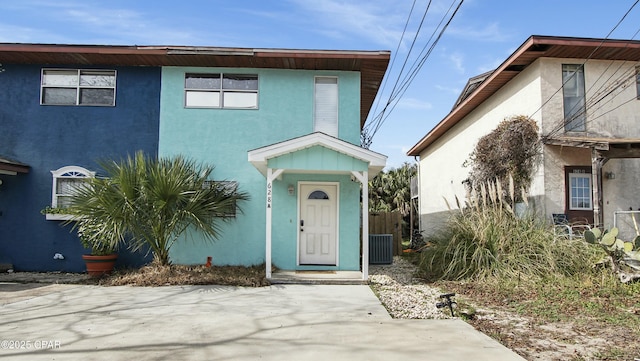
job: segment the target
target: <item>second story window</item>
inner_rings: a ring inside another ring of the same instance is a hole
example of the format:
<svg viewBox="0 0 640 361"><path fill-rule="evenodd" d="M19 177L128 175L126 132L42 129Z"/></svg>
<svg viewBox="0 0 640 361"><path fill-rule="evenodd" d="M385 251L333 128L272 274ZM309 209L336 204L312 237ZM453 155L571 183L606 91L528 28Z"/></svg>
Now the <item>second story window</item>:
<svg viewBox="0 0 640 361"><path fill-rule="evenodd" d="M70 69L43 69L41 79L41 104L46 105L70 105L93 106L115 106L116 70L92 70Z"/></svg>
<svg viewBox="0 0 640 361"><path fill-rule="evenodd" d="M185 107L204 108L225 108L248 109L258 109L258 75L244 74L203 74L187 73L185 76Z"/></svg>
<svg viewBox="0 0 640 361"><path fill-rule="evenodd" d="M585 82L584 69L583 65L563 64L562 67L563 94L564 120L564 129L568 132L582 132L586 131L586 117L585 94Z"/></svg>
<svg viewBox="0 0 640 361"><path fill-rule="evenodd" d="M640 66L638 66L635 68L636 76L636 85L637 95L637 99L640 99Z"/></svg>
<svg viewBox="0 0 640 361"><path fill-rule="evenodd" d="M321 132L334 137L338 136L338 77L316 77L315 80L314 105L314 132Z"/></svg>

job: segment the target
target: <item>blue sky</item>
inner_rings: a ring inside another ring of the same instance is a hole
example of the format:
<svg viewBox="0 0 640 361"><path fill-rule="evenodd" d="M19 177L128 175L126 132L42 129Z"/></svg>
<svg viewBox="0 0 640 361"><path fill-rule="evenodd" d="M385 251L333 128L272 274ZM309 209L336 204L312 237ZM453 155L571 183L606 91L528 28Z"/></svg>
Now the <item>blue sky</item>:
<svg viewBox="0 0 640 361"><path fill-rule="evenodd" d="M156 0L102 1L80 0L0 0L0 42L129 45L188 45L263 48L366 50L390 50L396 59L393 68L387 74L387 83L380 97L379 111L388 98L404 59L409 55L409 64L413 63L451 4L457 4L461 0L433 0L411 54L407 53L429 0L416 0L403 43L399 43L414 0L194 0L172 1ZM465 0L456 16L418 74L373 139L371 149L389 156L388 166L396 167L411 159L404 153L447 114L469 78L495 68L531 35L547 35L605 38L637 0ZM637 39L636 33L640 28L640 4L609 37L621 39Z"/></svg>

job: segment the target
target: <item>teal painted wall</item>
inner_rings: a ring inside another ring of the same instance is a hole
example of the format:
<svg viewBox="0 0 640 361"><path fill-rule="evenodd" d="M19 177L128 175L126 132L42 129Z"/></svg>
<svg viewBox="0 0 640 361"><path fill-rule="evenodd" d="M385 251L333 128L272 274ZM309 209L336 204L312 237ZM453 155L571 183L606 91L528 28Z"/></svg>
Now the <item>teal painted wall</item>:
<svg viewBox="0 0 640 361"><path fill-rule="evenodd" d="M278 168L302 170L310 170L312 169L322 171L338 170L347 171L355 170L360 171L366 171L369 165L363 161L321 146L315 146L310 148L304 149L294 153L287 154L273 158L268 161L269 168Z"/></svg>
<svg viewBox="0 0 640 361"><path fill-rule="evenodd" d="M309 71L266 69L233 69L164 67L162 71L159 142L159 156L183 154L195 160L215 165L213 176L215 180L233 180L239 182L239 188L251 194L251 200L242 204L243 212L222 227L222 236L214 244L204 244L198 234L191 234L174 246L171 255L173 262L181 264L197 264L206 262L206 256L212 256L214 264L250 265L263 263L265 258L265 178L247 159L247 151L311 133L313 129L313 109L314 75L339 76L339 138L354 144L360 144L360 74L356 72ZM242 73L259 75L259 108L250 110L232 109L204 109L184 108L184 76L186 72L203 73ZM340 210L341 239L347 239L355 233L358 239L359 220L354 221L349 214L358 213L360 196L349 196L350 192L358 193L356 183L343 176L341 180L341 193L346 191ZM273 227L278 229L279 239L284 239L288 223L296 214L295 202L291 210L288 203L291 197L287 193L287 185L277 180L274 184L274 200ZM306 175L304 180L340 180L338 176L316 176ZM341 229L348 224L356 231L346 232L343 238ZM347 253L349 247L341 245L341 258L343 247ZM341 207L354 208L343 212Z"/></svg>

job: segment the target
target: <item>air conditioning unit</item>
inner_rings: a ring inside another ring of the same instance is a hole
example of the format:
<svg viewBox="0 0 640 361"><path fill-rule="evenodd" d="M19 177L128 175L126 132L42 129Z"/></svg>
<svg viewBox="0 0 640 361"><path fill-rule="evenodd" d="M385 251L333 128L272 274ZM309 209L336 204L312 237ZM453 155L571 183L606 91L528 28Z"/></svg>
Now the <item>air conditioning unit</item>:
<svg viewBox="0 0 640 361"><path fill-rule="evenodd" d="M369 234L369 264L392 264L393 258L393 234Z"/></svg>

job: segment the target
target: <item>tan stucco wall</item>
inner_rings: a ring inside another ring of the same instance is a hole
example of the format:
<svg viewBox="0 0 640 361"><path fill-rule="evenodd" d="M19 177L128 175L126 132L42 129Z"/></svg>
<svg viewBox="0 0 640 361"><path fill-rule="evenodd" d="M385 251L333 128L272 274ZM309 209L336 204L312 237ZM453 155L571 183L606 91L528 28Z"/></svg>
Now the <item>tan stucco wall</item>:
<svg viewBox="0 0 640 361"><path fill-rule="evenodd" d="M628 138L640 138L640 102L637 98L635 75L636 62L589 60L584 64L587 113L587 134L595 136L610 136ZM539 60L543 88L542 99L548 99L553 95L551 99L543 108L543 133L548 134L554 129L562 129L563 120L562 91L557 91L562 86L562 64L582 64L585 60L577 59L566 59L544 58ZM611 92L614 87L618 88Z"/></svg>
<svg viewBox="0 0 640 361"><path fill-rule="evenodd" d="M420 155L420 206L422 227L427 235L435 232L447 218L447 207L443 199L447 199L451 205L455 205L455 195L464 202L465 192L462 181L468 177L469 169L462 166L480 137L492 131L505 118L514 115L529 115L538 122L543 134L548 134L555 129L563 130L562 90L558 91L562 84L562 64L581 64L583 60L541 58L531 65L434 143ZM590 61L585 64L585 88L587 92L587 134L594 136L611 136L629 138L640 138L640 102L637 98L634 74L636 63L627 62ZM543 151L542 166L538 169L531 187L530 196L535 200L537 211L550 219L552 213L565 213L565 190L564 169L565 165L580 166L591 166L591 151L587 149L553 146L546 146ZM640 209L640 159L612 159L604 166L603 172L615 172L615 179L603 179L604 202L603 211L605 226L612 227L614 210ZM602 84L613 84L615 81L622 85L602 100L596 103L606 93L611 91L611 87L601 87ZM627 223L632 227L631 217L626 216Z"/></svg>
<svg viewBox="0 0 640 361"><path fill-rule="evenodd" d="M635 71L637 64L633 62L588 60L585 64L585 86L587 98L587 135L601 137L640 138L640 102L637 98ZM613 172L616 179L607 179L603 177L603 206L604 228L613 227L613 211L639 210L640 206L640 159L611 159L603 166L603 173ZM565 202L564 165L591 165L591 150L566 147L546 147L544 167L545 179L545 201L546 215L565 212ZM581 64L584 60L568 59L541 59L541 75L543 87L543 99L553 98L543 108L543 129L545 135L561 125L563 116L562 99L562 91L555 93L562 84L562 64ZM633 237L635 232L631 217L627 215L619 218L618 226L621 230L623 239ZM640 221L640 214L636 219ZM578 133L573 135L585 135Z"/></svg>
<svg viewBox="0 0 640 361"><path fill-rule="evenodd" d="M543 151L544 153L544 172L545 176L544 197L544 206L545 214L549 219L553 213L565 213L565 179L564 168L566 165L577 166L591 166L591 152L587 149L578 149L570 147L550 146L546 146Z"/></svg>
<svg viewBox="0 0 640 361"><path fill-rule="evenodd" d="M455 196L463 203L465 199L465 190L462 183L468 176L470 168L463 167L463 163L468 159L479 138L491 132L505 118L516 115L533 115L534 119L539 120L540 112L535 113L540 107L540 81L538 65L533 63L513 80L476 109L420 155L420 195L421 227L427 235L432 234L440 228L446 219L448 209L444 199L448 201L450 205L455 206ZM535 191L542 188L542 182L537 180Z"/></svg>

